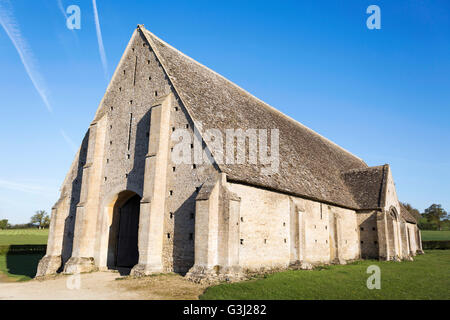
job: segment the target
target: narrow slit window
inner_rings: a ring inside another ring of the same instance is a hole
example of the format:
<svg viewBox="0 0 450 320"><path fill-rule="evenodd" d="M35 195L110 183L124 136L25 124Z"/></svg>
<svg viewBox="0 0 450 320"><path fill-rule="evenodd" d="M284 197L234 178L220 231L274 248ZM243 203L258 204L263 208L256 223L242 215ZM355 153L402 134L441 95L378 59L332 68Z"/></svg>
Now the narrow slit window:
<svg viewBox="0 0 450 320"><path fill-rule="evenodd" d="M127 149L130 150L131 138L132 123L133 115L131 112L130 114L129 126L128 133L128 140Z"/></svg>

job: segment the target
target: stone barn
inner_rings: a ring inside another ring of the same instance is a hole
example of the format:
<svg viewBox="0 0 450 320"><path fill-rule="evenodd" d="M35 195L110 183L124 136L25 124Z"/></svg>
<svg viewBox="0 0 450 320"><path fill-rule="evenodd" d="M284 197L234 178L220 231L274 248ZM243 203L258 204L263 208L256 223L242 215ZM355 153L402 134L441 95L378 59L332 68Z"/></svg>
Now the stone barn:
<svg viewBox="0 0 450 320"><path fill-rule="evenodd" d="M239 279L248 272L260 272L291 267L307 268L319 264L340 263L367 258L387 260L409 259L422 251L420 234L415 220L398 200L390 165L370 167L361 159L258 99L228 80L175 49L139 25L133 34L63 183L60 197L52 209L50 231L46 255L39 263L37 277L58 272L72 273L112 269L128 272L137 276L163 272L181 273L194 280L209 279Z"/></svg>

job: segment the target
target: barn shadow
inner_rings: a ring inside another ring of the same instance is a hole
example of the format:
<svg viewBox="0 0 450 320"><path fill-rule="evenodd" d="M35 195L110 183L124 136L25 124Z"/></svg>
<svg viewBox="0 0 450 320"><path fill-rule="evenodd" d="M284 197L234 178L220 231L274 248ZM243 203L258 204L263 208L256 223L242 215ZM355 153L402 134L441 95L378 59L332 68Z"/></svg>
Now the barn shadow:
<svg viewBox="0 0 450 320"><path fill-rule="evenodd" d="M24 247L20 246L10 245L10 251L7 252L5 256L6 258L6 266L10 274L17 276L22 276L32 278L35 276L40 259L45 255L45 251L40 251L29 253L14 252L17 247Z"/></svg>

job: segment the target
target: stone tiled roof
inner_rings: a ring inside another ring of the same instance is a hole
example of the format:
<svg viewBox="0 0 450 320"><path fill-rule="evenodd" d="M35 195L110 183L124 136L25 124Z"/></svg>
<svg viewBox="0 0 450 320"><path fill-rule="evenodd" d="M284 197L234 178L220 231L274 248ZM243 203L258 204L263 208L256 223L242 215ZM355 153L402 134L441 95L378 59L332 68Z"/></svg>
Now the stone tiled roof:
<svg viewBox="0 0 450 320"><path fill-rule="evenodd" d="M270 175L261 173L260 166L251 164L234 165L226 164L219 164L220 170L226 173L230 181L246 183L350 208L358 209L379 207L380 195L380 167L368 168L365 162L327 139L253 96L230 81L180 52L157 37L143 27L139 26L164 69L187 111L195 123L202 123L203 129L219 129L224 133L226 129L279 129L279 145L280 163L278 172Z"/></svg>
<svg viewBox="0 0 450 320"><path fill-rule="evenodd" d="M343 177L347 186L349 187L359 208L378 208L384 205L383 197L385 188L386 179L387 165L382 166L370 167L360 169L355 169L343 173Z"/></svg>
<svg viewBox="0 0 450 320"><path fill-rule="evenodd" d="M417 224L417 220L415 218L405 207L402 203L400 203L400 207L401 211L400 215L402 216L405 221L412 223Z"/></svg>

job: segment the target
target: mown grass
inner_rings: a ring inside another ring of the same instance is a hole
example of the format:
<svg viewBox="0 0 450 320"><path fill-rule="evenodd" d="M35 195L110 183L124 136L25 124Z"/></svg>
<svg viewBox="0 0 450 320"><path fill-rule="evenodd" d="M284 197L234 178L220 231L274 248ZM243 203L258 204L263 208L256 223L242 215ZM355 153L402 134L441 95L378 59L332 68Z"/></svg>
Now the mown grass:
<svg viewBox="0 0 450 320"><path fill-rule="evenodd" d="M39 260L43 257L45 253L35 253L31 254L16 254L0 255L0 274L4 274L10 278L10 280L19 281L24 281L32 279L36 273Z"/></svg>
<svg viewBox="0 0 450 320"><path fill-rule="evenodd" d="M440 231L426 230L422 230L421 233L422 241L437 240L450 240L450 231Z"/></svg>
<svg viewBox="0 0 450 320"><path fill-rule="evenodd" d="M41 229L43 230L35 229L10 229L8 230L0 230L0 245L7 245L40 244L46 244L48 237L48 229Z"/></svg>
<svg viewBox="0 0 450 320"><path fill-rule="evenodd" d="M238 283L222 284L208 288L200 298L205 300L212 299L236 299L240 300L253 299L316 299L320 300L337 299L450 299L450 250L432 250L423 255L415 257L415 261L393 262L383 262L372 260L360 261L347 265L337 265L329 266L310 271L303 270L279 272L262 278ZM381 289L369 290L366 285L367 280L370 275L366 273L369 265L376 265L380 267L381 273Z"/></svg>
<svg viewBox="0 0 450 320"><path fill-rule="evenodd" d="M20 254L11 254L0 254L0 275L2 274L8 276L11 281L25 281L34 277L36 272L37 266L44 253ZM0 230L0 246L7 245L27 245L46 244L48 237L48 229L38 230L40 229L12 229L8 230Z"/></svg>

